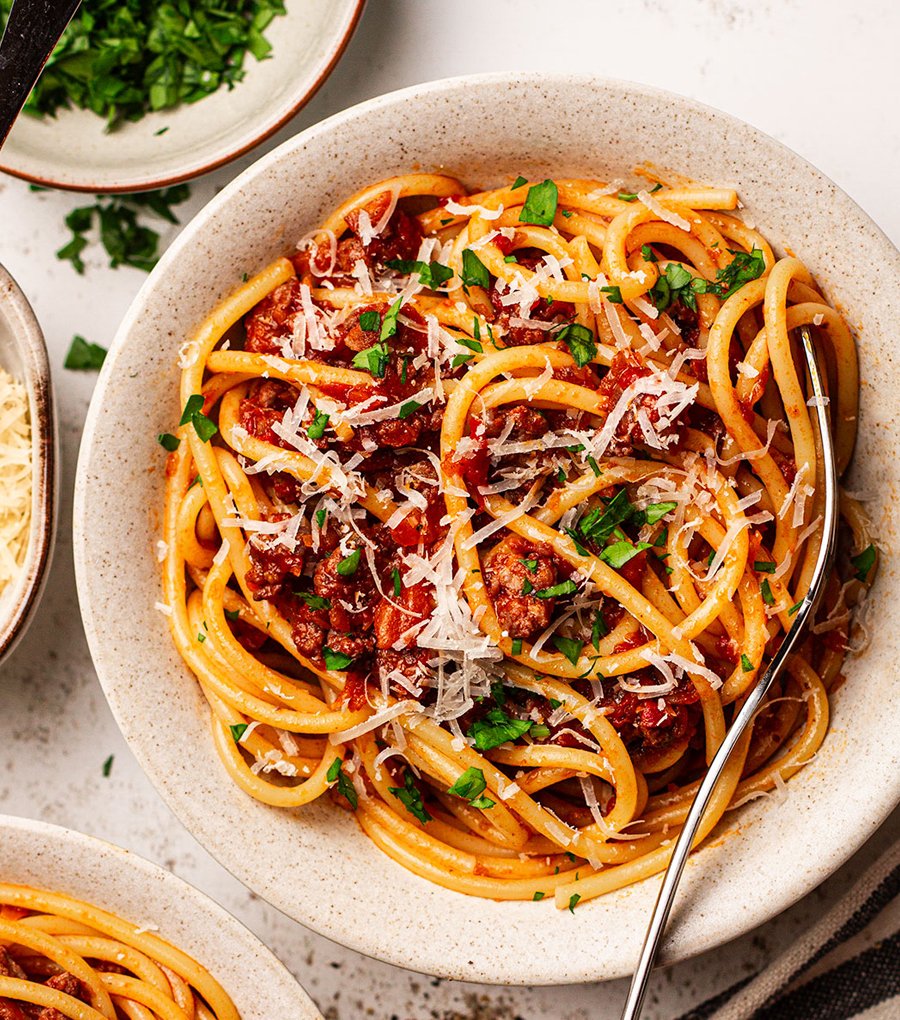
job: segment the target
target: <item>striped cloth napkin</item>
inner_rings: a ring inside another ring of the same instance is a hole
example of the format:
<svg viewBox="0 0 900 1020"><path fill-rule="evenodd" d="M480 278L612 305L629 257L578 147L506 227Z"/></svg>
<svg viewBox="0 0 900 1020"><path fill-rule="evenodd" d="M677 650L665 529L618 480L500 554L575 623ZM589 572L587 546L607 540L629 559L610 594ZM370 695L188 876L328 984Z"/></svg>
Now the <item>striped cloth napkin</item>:
<svg viewBox="0 0 900 1020"><path fill-rule="evenodd" d="M898 1020L900 1016L900 842L865 873L846 895L789 950L755 975L741 981L691 1010L679 1020Z"/></svg>

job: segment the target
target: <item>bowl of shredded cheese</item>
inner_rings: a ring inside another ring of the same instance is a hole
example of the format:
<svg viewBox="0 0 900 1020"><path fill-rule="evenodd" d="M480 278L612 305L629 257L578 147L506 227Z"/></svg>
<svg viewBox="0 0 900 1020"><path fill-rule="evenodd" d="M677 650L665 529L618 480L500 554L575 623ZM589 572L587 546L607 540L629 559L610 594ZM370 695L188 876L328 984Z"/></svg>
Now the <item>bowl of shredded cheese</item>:
<svg viewBox="0 0 900 1020"><path fill-rule="evenodd" d="M52 553L54 535L56 492L56 429L48 361L42 331L25 296L7 271L0 265L0 661L6 657L24 633L38 603Z"/></svg>

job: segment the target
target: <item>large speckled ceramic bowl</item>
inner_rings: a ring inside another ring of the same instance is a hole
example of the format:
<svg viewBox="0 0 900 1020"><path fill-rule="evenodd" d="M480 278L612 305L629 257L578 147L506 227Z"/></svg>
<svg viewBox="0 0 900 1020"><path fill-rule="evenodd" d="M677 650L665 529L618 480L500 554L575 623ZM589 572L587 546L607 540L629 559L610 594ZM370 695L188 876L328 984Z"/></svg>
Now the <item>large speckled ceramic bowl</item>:
<svg viewBox="0 0 900 1020"><path fill-rule="evenodd" d="M299 921L348 946L399 965L440 975L501 983L549 983L611 978L632 969L660 878L585 904L572 914L547 903L498 903L453 893L415 877L378 852L346 814L323 802L297 812L272 809L249 799L230 782L214 753L203 696L171 645L165 619L152 608L161 590L155 551L163 497L163 456L154 438L178 419L176 350L211 307L242 278L285 251L348 194L366 183L413 168L445 169L474 186L503 182L515 175L624 177L639 159L675 168L699 179L737 185L751 217L777 246L789 246L807 263L859 332L862 358L862 419L852 487L872 490L875 532L887 550L896 540L900 470L895 333L900 256L852 201L803 159L747 125L696 103L642 86L569 75L490 75L433 83L372 100L305 131L267 156L232 183L190 224L150 277L122 324L94 395L82 446L76 494L75 537L79 591L90 647L110 704L130 745L158 789L192 833L247 885ZM872 833L900 797L897 742L885 737L884 722L896 713L900 623L897 559L886 554L873 598L873 641L864 655L848 664L847 681L835 695L832 730L819 755L789 784L786 798L762 798L727 816L721 837L690 859L664 955L671 962L720 944L774 916L822 881Z"/></svg>
<svg viewBox="0 0 900 1020"><path fill-rule="evenodd" d="M54 117L35 118L24 114L18 118L0 154L0 169L41 185L90 192L140 191L159 188L203 174L247 152L287 122L308 102L331 72L349 42L363 9L364 0L286 0L287 15L275 18L264 33L272 46L271 56L259 62L247 55L243 65L246 77L232 89L222 88L199 102L149 114L136 122L125 122L113 132L105 132L105 119L85 110L62 110Z"/></svg>
<svg viewBox="0 0 900 1020"><path fill-rule="evenodd" d="M0 882L34 886L85 900L141 927L151 929L204 965L228 992L244 1020L322 1020L318 1009L282 964L253 934L223 909L180 878L134 854L113 845L67 829L32 820L0 815Z"/></svg>

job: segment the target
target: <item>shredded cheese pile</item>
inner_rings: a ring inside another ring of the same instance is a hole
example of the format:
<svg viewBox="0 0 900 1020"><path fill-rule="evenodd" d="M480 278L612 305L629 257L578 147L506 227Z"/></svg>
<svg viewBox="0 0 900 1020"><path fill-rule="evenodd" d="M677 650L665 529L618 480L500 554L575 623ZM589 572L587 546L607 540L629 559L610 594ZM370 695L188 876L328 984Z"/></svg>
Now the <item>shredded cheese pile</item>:
<svg viewBox="0 0 900 1020"><path fill-rule="evenodd" d="M31 510L32 482L31 431L28 412L28 399L25 387L0 368L0 595L17 576L23 565L27 548Z"/></svg>

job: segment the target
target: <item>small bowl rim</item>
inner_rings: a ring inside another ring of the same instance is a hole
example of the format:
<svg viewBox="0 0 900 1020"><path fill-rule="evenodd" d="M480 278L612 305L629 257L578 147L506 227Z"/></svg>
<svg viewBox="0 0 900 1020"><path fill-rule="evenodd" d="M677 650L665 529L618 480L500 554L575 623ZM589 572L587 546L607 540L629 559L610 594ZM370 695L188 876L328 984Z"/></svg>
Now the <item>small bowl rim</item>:
<svg viewBox="0 0 900 1020"><path fill-rule="evenodd" d="M105 194L125 194L156 190L193 180L228 164L251 151L273 135L291 121L313 98L332 73L345 51L357 28L367 0L353 0L355 6L340 37L334 42L331 57L316 78L276 120L263 122L262 127L243 143L189 171L174 171L146 179L134 179L123 184L103 183L96 181L79 182L63 181L47 175L26 172L0 160L0 171L36 186L78 193Z"/></svg>
<svg viewBox="0 0 900 1020"><path fill-rule="evenodd" d="M10 654L29 626L46 584L55 544L58 509L58 476L57 421L48 354L44 335L33 309L21 288L6 268L0 263L0 315L6 318L23 363L23 379L28 395L32 434L32 514L29 529L29 544L23 568L23 579L11 583L20 585L8 616L0 619L0 661Z"/></svg>
<svg viewBox="0 0 900 1020"><path fill-rule="evenodd" d="M321 1014L310 996L271 949L238 918L216 900L185 879L139 854L109 841L65 826L17 815L0 814L0 848L9 833L33 836L38 848L76 848L99 859L105 857L113 874L111 885L122 886L115 877L121 873L142 874L148 887L154 882L171 891L169 905L177 903L195 907L212 916L208 919L217 925L216 930L227 929L235 941L239 941L270 970L284 977L284 991L297 991L297 999L283 1004L295 1008L304 1000L307 1020L321 1019ZM0 881L71 894L66 888L51 881L25 882L7 874L0 864ZM108 911L130 922L137 922L139 918L127 916L120 908L110 908L100 889L96 898L87 898L78 893L76 897ZM228 992L238 976L224 974L218 970L211 972ZM177 942L163 929L159 936L177 946ZM40 849L32 857L36 864L40 859ZM187 909L178 911L181 917L189 917ZM208 966L208 961L197 960L203 966Z"/></svg>

